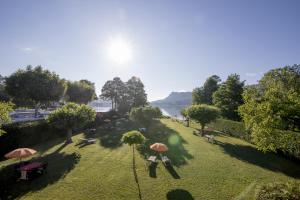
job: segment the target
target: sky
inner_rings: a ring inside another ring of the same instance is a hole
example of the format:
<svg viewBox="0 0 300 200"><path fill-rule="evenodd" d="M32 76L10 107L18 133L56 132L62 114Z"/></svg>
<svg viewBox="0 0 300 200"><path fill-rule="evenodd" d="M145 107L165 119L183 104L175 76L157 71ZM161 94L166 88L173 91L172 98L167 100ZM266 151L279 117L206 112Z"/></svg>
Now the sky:
<svg viewBox="0 0 300 200"><path fill-rule="evenodd" d="M101 89L105 82L117 76L126 81L133 76L139 77L143 82L150 101L163 98L173 91L190 91L194 88L202 85L207 77L216 74L224 81L229 74L236 73L248 84L256 83L264 73L273 68L296 64L300 64L300 17L299 13L300 1L296 0L218 0L150 0L139 0L133 1L117 0L51 0L37 1L0 0L0 75L8 76L19 68L24 68L28 65L36 66L41 65L51 71L55 71L60 77L73 81L83 79L87 79L95 83L97 94L101 94ZM110 55L111 47L115 57L130 54L119 63ZM126 49L119 53L118 47Z"/></svg>

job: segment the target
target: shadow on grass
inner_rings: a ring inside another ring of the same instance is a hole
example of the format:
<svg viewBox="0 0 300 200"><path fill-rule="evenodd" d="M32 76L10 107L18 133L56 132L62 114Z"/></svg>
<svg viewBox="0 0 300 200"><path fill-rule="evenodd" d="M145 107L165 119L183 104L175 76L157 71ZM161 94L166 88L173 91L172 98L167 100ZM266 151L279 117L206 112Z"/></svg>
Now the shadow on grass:
<svg viewBox="0 0 300 200"><path fill-rule="evenodd" d="M169 166L165 166L166 169L174 179L180 179L180 177L178 173L176 171L172 165L167 165Z"/></svg>
<svg viewBox="0 0 300 200"><path fill-rule="evenodd" d="M9 165L4 167L0 169L0 199L14 199L19 198L29 192L33 192L38 191L52 184L65 177L67 173L71 171L80 160L80 155L75 153L71 154L64 154L56 152L50 154L43 157L31 159L30 162L37 161L44 162L48 162L47 173L44 174L31 180L18 180L19 177L16 176L16 172L14 171L14 167L16 164Z"/></svg>
<svg viewBox="0 0 300 200"><path fill-rule="evenodd" d="M186 190L180 189L176 189L169 191L166 196L168 200L194 200L193 196Z"/></svg>
<svg viewBox="0 0 300 200"><path fill-rule="evenodd" d="M149 157L151 155L159 155L153 151L149 148L151 144L155 143L157 142L166 144L168 146L169 150L163 154L168 156L174 166L178 167L187 163L186 161L187 159L191 159L194 157L184 148L183 144L187 143L180 135L177 131L168 127L164 124L157 120L158 121L154 121L150 127L144 135L146 137L146 141L145 144L139 146L138 150L144 157L145 158Z"/></svg>
<svg viewBox="0 0 300 200"><path fill-rule="evenodd" d="M157 164L152 164L154 165L149 165L148 168L149 172L149 176L152 178L157 178L156 172L157 166Z"/></svg>
<svg viewBox="0 0 300 200"><path fill-rule="evenodd" d="M122 146L121 140L122 136L124 133L133 129L132 125L128 122L127 123L123 123L122 126L117 127L112 125L104 125L97 128L95 132L91 133L86 131L85 133L84 131L85 138L95 138L100 140L100 145L106 148L110 148L113 149ZM106 128L108 127L113 127L111 128Z"/></svg>
<svg viewBox="0 0 300 200"><path fill-rule="evenodd" d="M224 151L226 153L233 157L234 157L238 159L267 169L273 171L282 173L288 176L296 178L300 178L300 168L299 164L296 164L296 163L289 160L281 157L273 153L264 153L258 150L251 146L237 145L232 144L228 143L223 143L219 141L216 144L220 146Z"/></svg>

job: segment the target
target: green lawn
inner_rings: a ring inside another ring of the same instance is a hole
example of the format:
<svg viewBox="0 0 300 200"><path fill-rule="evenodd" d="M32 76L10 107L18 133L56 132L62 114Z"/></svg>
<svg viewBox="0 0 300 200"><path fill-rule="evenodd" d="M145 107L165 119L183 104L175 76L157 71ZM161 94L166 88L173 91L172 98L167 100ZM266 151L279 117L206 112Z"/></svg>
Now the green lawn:
<svg viewBox="0 0 300 200"><path fill-rule="evenodd" d="M126 199L139 199L138 184L142 199L177 199L209 199L253 199L255 188L264 183L278 181L286 181L300 178L300 166L273 154L264 154L256 150L254 146L242 140L222 135L216 135L217 144L208 143L206 139L193 134L193 129L167 119L163 119L152 125L145 136L149 139L146 143L147 145L156 142L162 142L168 144L170 150L166 153L173 162L174 168L167 170L160 162L155 170L148 170L144 158L152 152L147 148L138 148L136 159L138 186L134 177L132 167L132 151L129 146L120 144L120 139L123 131L107 131L99 127L96 134L97 143L81 147L75 145L79 138L91 136L88 134L82 133L73 137L74 143L67 146L63 146L63 140L59 139L32 148L40 150L39 154L32 159L44 159L49 163L48 173L29 182L23 181L16 182L11 179L0 181L3 187L7 187L6 191L2 191L3 199L9 198L34 199ZM0 163L0 178L4 179L10 176L11 166L17 160L5 160Z"/></svg>

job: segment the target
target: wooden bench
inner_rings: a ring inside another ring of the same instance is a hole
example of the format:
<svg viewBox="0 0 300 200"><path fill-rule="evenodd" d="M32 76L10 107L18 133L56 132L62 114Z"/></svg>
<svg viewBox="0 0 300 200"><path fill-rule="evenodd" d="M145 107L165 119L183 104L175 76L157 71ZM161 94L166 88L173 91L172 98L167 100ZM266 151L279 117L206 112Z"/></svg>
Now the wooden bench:
<svg viewBox="0 0 300 200"><path fill-rule="evenodd" d="M209 142L214 143L215 141L214 135L205 135L206 139L207 138Z"/></svg>

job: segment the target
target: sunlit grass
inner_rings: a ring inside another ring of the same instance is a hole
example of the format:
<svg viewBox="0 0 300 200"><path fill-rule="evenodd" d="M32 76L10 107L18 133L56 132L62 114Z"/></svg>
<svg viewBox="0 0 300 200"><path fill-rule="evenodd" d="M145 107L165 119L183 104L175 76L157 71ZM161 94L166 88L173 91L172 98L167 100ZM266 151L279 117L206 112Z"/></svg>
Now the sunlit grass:
<svg viewBox="0 0 300 200"><path fill-rule="evenodd" d="M162 119L162 123L156 122L145 135L152 141L161 142L168 142L169 150L167 154L172 160L174 164L174 169L180 178L176 180L160 162L156 170L156 178L151 178L143 155L148 155L152 151L139 151L142 155L136 157L137 173L143 199L165 199L173 195L191 195L195 199L232 199L238 196L247 199L253 199L255 188L262 183L278 181L285 181L293 179L292 176L300 178L300 168L295 164L273 154L264 154L258 151L250 144L242 140L222 135L216 136L217 144L211 144L205 139L193 134L193 129L167 119ZM16 183L13 186L14 197L18 196L24 199L139 199L138 192L132 169L132 149L127 145L123 145L117 142L124 131L108 131L99 128L95 136L98 140L97 143L80 148L74 145L79 139L86 136L82 133L73 137L75 143L62 148L63 140L54 140L42 145L32 147L38 149L47 149L40 155L50 163L48 173L30 182ZM0 162L1 170L13 162L13 160Z"/></svg>

